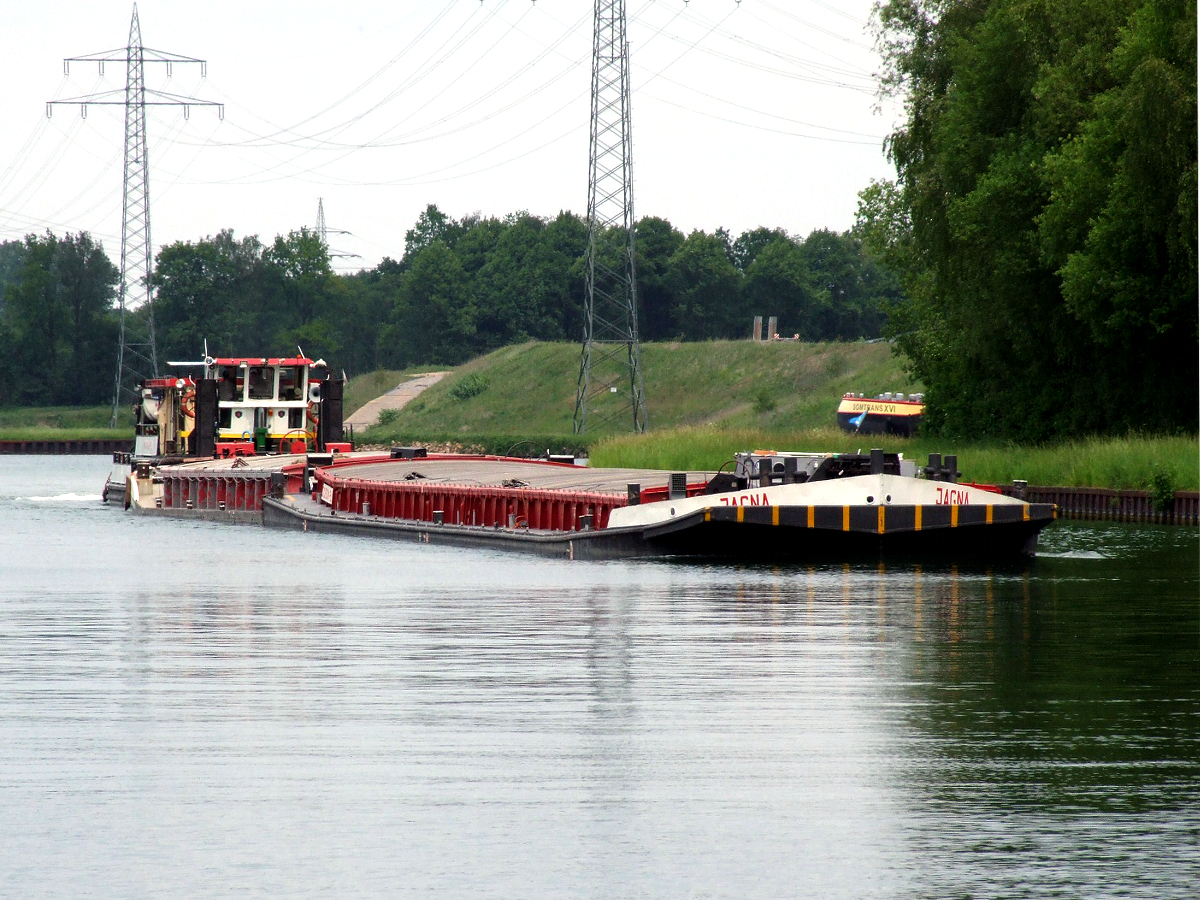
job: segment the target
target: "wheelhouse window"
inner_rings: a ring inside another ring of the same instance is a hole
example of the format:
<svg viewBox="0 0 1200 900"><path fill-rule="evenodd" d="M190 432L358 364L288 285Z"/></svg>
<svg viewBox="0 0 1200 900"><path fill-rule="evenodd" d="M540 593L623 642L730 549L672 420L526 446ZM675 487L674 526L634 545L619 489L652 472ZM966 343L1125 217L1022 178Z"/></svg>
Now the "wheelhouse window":
<svg viewBox="0 0 1200 900"><path fill-rule="evenodd" d="M251 367L249 371L249 400L267 400L274 399L274 370L268 367Z"/></svg>
<svg viewBox="0 0 1200 900"><path fill-rule="evenodd" d="M218 383L217 392L219 401L238 401L242 399L244 386L240 377L241 373L240 366L221 366L218 372Z"/></svg>
<svg viewBox="0 0 1200 900"><path fill-rule="evenodd" d="M282 367L279 371L279 400L284 401L299 401L304 399L304 367Z"/></svg>

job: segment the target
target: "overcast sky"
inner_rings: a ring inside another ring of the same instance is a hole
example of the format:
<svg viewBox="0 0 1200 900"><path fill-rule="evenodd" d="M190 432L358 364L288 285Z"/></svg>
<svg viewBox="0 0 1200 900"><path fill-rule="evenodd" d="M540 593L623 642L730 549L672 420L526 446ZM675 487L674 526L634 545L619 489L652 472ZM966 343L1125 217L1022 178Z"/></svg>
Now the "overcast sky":
<svg viewBox="0 0 1200 900"><path fill-rule="evenodd" d="M337 270L350 271L403 255L405 232L430 202L454 218L473 213L499 217L521 209L550 218L562 210L586 213L592 0L288 0L209 0L199 3L140 0L138 10L144 47L207 61L205 78L197 65L146 64L146 89L224 104L224 117L203 106L150 108L148 119L153 245L197 240L226 228L271 242L275 235L316 224L319 198L326 212L332 250L358 256L335 259ZM763 224L803 236L815 228L848 229L852 224L858 193L871 179L891 176L881 143L898 116L896 105L880 106L875 77L880 67L867 26L872 0L627 0L632 71L635 202L637 216L661 215L682 231L726 229L734 235ZM90 231L117 262L120 253L124 114L122 106L56 107L48 119L46 102L125 90L125 65L75 62L65 75L63 60L126 47L133 4L108 0L42 0L7 4L3 19L4 90L0 94L0 241L32 233Z"/></svg>

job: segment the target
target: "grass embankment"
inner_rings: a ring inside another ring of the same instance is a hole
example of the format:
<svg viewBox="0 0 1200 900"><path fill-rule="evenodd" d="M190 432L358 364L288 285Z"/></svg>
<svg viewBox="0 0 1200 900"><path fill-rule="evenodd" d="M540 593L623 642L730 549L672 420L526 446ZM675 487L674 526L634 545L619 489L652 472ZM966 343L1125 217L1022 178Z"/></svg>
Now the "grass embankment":
<svg viewBox="0 0 1200 900"><path fill-rule="evenodd" d="M117 428L109 428L112 409L110 405L89 407L29 407L0 409L0 440L102 440L132 438L134 433L131 419L119 423Z"/></svg>
<svg viewBox="0 0 1200 900"><path fill-rule="evenodd" d="M373 428L365 438L372 443L453 444L485 452L504 453L530 448L587 450L594 465L703 470L716 470L739 450L765 448L846 452L878 446L923 461L929 452L957 453L965 480L1002 484L1018 478L1040 485L1141 489L1168 482L1178 490L1200 490L1200 456L1196 438L1140 436L1067 442L1045 447L1020 447L998 442L954 443L922 436L912 439L847 435L835 427L835 407L844 392L912 391L921 389L904 374L901 363L886 344L802 344L737 342L643 344L642 355L650 428L646 435L594 435L584 441L571 434L580 349L574 344L529 343L505 348L461 366L406 407L387 426ZM402 373L389 373L383 391L394 387Z"/></svg>
<svg viewBox="0 0 1200 900"><path fill-rule="evenodd" d="M850 343L808 344L720 341L716 342L643 344L641 350L650 429L708 425L724 428L786 429L820 427L832 422L838 398L846 391L911 391L919 388L903 373L900 363L885 344ZM576 344L534 342L504 348L463 365L400 411L387 425L372 429L365 438L372 442L457 441L484 449L501 451L519 441L555 448L577 447L581 439L572 435L580 350Z"/></svg>

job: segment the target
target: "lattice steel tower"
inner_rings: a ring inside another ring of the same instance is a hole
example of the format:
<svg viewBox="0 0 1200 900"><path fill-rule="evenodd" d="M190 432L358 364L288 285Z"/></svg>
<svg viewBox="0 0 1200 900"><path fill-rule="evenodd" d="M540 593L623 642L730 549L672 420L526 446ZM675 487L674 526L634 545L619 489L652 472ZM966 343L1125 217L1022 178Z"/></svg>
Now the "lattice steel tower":
<svg viewBox="0 0 1200 900"><path fill-rule="evenodd" d="M585 281L585 320L574 422L575 434L627 420L636 432L644 432L647 418L640 362L635 271L629 59L624 0L595 0L591 106L587 249Z"/></svg>
<svg viewBox="0 0 1200 900"><path fill-rule="evenodd" d="M322 243L330 260L344 258L360 258L358 254L336 251L331 248L329 242L329 235L351 235L349 231L331 229L327 226L323 204L323 198L318 198L318 208L316 224L316 234Z"/></svg>
<svg viewBox="0 0 1200 900"><path fill-rule="evenodd" d="M158 372L150 278L152 259L146 120L146 106L182 106L186 119L190 106L216 106L223 113L223 105L146 89L144 82L145 63L165 63L169 77L174 63L192 63L201 65L202 76L206 74L206 61L143 48L136 3L133 10L127 47L64 60L64 71L69 72L70 62L96 62L102 74L105 62L122 62L126 64L126 86L123 95L117 90L48 103L47 115L56 104L78 104L83 116L90 105L122 105L125 109L124 179L119 293L118 297L120 332L111 424L116 425L123 398L132 401L137 380L156 376Z"/></svg>

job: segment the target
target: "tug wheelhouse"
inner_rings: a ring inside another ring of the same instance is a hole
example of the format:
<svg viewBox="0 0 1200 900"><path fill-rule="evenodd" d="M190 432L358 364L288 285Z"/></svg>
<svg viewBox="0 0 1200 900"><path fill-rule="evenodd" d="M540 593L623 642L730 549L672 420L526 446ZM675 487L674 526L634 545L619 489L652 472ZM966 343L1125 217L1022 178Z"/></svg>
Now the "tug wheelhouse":
<svg viewBox="0 0 1200 900"><path fill-rule="evenodd" d="M323 365L303 357L284 358L218 358L206 362L205 378L216 382L217 414L217 455L246 455L273 452L303 452L317 443Z"/></svg>

